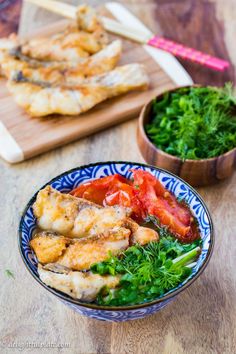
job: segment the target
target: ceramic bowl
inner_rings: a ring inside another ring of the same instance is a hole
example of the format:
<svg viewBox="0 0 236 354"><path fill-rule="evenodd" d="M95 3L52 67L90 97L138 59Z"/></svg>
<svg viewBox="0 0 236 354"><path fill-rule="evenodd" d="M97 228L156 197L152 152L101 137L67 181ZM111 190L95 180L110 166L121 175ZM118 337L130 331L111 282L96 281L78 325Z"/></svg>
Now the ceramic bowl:
<svg viewBox="0 0 236 354"><path fill-rule="evenodd" d="M198 221L203 244L202 252L190 277L174 289L153 301L138 305L118 307L104 307L93 304L86 303L73 299L69 296L47 286L40 279L37 270L37 261L29 245L29 242L36 227L36 220L33 213L32 206L36 198L37 192L32 198L27 205L22 216L19 227L19 248L23 262L35 280L39 283L48 291L53 294L64 303L80 314L97 319L102 320L119 322L141 318L158 311L164 307L191 284L195 281L198 276L203 272L210 258L213 248L213 227L211 217L205 204L197 192L190 186L182 180L171 173L159 168L138 163L126 162L102 162L76 168L60 175L48 182L52 187L62 192L68 192L82 183L98 178L118 173L127 178L131 177L131 173L130 169L140 169L148 171L160 180L166 188L174 193L176 197L184 198L189 204L192 212Z"/></svg>
<svg viewBox="0 0 236 354"><path fill-rule="evenodd" d="M154 145L146 134L145 127L150 121L151 117L151 110L153 99L142 108L142 110L139 119L137 137L138 145L141 153L145 161L150 164L163 168L179 176L193 186L203 186L215 183L230 176L232 174L236 164L236 148L233 149L219 156L212 158L196 160L186 159L185 161L175 156L169 154L159 149ZM159 100L168 92L173 92L179 89L177 89L169 90L157 96L156 99Z"/></svg>

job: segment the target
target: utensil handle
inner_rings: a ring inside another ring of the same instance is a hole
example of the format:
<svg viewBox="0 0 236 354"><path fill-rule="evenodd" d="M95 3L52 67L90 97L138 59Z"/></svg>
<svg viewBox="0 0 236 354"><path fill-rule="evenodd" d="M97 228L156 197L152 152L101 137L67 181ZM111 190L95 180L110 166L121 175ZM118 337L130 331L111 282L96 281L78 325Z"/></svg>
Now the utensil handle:
<svg viewBox="0 0 236 354"><path fill-rule="evenodd" d="M147 43L152 46L157 48L162 49L178 57L198 63L202 65L218 71L223 71L229 67L229 62L209 55L191 48L185 46L164 38L157 36L153 36Z"/></svg>
<svg viewBox="0 0 236 354"><path fill-rule="evenodd" d="M55 0L25 0L25 1L36 5L45 9L63 16L67 18L76 19L76 7L73 6L66 3Z"/></svg>

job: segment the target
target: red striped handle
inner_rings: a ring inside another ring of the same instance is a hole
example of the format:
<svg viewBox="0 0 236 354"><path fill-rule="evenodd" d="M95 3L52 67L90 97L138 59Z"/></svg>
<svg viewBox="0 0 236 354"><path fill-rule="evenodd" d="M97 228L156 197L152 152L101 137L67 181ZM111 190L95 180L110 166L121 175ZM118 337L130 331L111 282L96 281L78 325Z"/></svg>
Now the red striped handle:
<svg viewBox="0 0 236 354"><path fill-rule="evenodd" d="M219 71L223 71L229 67L229 62L209 55L196 50L174 42L170 40L157 36L155 36L149 40L148 43L150 45L157 48L162 49L178 57L189 60Z"/></svg>

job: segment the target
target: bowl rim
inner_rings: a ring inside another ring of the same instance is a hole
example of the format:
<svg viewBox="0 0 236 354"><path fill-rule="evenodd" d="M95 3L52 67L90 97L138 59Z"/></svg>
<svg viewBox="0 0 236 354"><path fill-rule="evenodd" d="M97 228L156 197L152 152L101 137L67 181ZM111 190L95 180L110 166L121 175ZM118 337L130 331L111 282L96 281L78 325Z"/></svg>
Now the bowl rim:
<svg viewBox="0 0 236 354"><path fill-rule="evenodd" d="M113 311L123 311L136 310L152 306L153 305L164 302L176 296L187 288L200 276L207 266L212 255L215 241L214 229L212 219L209 211L205 203L202 198L196 190L181 178L170 172L164 169L151 165L138 162L124 161L103 161L101 162L91 163L70 169L60 174L53 178L37 190L27 203L21 215L20 222L18 228L18 248L24 264L29 272L38 283L55 296L68 303L92 310ZM27 211L32 205L35 200L37 195L40 190L62 177L79 170L100 165L106 165L109 164L134 164L141 167L148 167L168 174L176 178L187 185L187 186L199 199L205 210L209 220L210 232L210 243L206 257L203 263L195 275L184 284L184 285L170 293L154 300L140 304L127 306L103 306L91 303L87 303L71 298L67 295L44 284L40 278L32 270L29 265L22 248L22 239L21 235L22 231L22 226Z"/></svg>
<svg viewBox="0 0 236 354"><path fill-rule="evenodd" d="M155 146L148 136L144 127L144 120L145 114L147 110L155 99L159 99L165 94L177 91L180 89L184 88L199 87L214 87L215 86L207 85L194 84L192 85L179 86L172 89L166 90L150 99L143 107L140 113L139 118L138 127L142 134L145 139L146 143L151 145L155 150L158 153L168 158L179 162L180 163L193 163L195 164L203 162L212 162L218 159L219 158L224 157L227 155L229 155L235 151L236 151L236 147L235 147L228 151L220 155L213 157L209 158L195 159L187 159L183 160L179 157L168 153Z"/></svg>

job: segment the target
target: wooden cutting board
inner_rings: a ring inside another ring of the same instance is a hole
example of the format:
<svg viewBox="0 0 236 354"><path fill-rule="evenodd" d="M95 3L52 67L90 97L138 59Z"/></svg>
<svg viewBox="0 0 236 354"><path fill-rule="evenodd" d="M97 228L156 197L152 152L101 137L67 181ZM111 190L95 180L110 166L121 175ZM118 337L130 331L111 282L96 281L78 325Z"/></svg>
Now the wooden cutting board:
<svg viewBox="0 0 236 354"><path fill-rule="evenodd" d="M135 43L127 40L122 40L123 44L123 50L121 59L119 65L135 62L144 64L150 79L150 88L146 91L129 93L119 97L108 100L100 104L88 112L77 116L61 116L57 115L40 118L33 118L26 114L23 109L17 106L13 98L8 92L6 88L4 78L0 82L0 154L9 162L18 162L40 154L49 150L92 134L98 131L138 116L142 106L151 98L163 91L177 86L171 79L160 67L141 45ZM61 30L69 23L66 19L46 27L31 34L31 37L49 35L57 32ZM110 41L118 37L110 36ZM9 149L15 150L9 153Z"/></svg>

